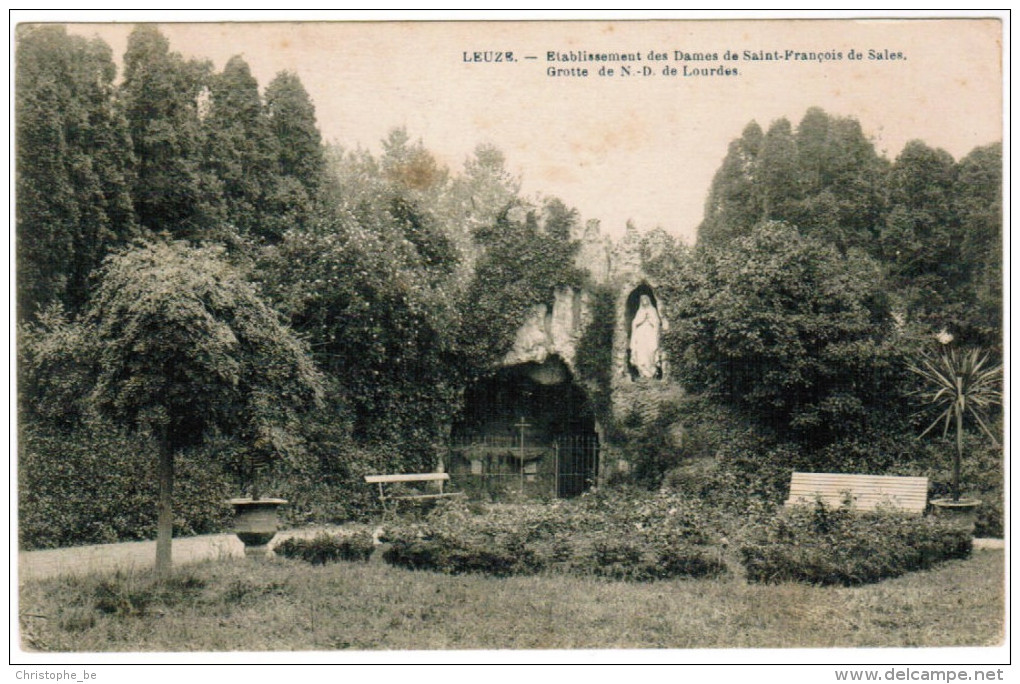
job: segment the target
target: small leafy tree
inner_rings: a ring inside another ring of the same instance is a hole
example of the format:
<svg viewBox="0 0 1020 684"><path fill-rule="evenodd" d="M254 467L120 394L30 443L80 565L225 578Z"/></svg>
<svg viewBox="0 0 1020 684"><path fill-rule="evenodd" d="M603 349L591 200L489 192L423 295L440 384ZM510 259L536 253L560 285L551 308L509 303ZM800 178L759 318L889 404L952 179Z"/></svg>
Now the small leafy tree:
<svg viewBox="0 0 1020 684"><path fill-rule="evenodd" d="M132 430L152 437L159 446L159 503L156 572L165 576L171 563L173 467L174 454L215 434L229 435L246 445L254 459L285 453L292 444L297 413L320 403L322 381L304 346L259 297L254 287L221 257L221 248L163 244L147 244L106 261L102 281L84 319L94 348L95 384L88 401L94 409Z"/></svg>
<svg viewBox="0 0 1020 684"><path fill-rule="evenodd" d="M951 426L955 428L956 448L953 464L952 501L960 501L960 475L963 450L964 422L971 418L987 436L997 445L997 440L988 424L988 413L991 408L1001 403L1002 396L1000 380L1002 366L989 364L989 355L978 349L963 351L947 344L934 356L922 356L917 362L910 364L910 369L922 379L925 387L919 393L923 400L938 413L937 418L922 432L921 438L941 423L943 427L943 438L947 435Z"/></svg>

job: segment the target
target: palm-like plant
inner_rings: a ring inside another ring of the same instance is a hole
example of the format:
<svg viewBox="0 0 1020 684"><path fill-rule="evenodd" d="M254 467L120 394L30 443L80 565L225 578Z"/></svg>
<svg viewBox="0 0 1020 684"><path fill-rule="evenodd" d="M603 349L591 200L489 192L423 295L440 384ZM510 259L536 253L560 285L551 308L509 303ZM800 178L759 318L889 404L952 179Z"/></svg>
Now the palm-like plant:
<svg viewBox="0 0 1020 684"><path fill-rule="evenodd" d="M963 430L965 420L972 419L987 436L997 445L996 437L988 426L988 411L1002 400L1001 379L1002 365L989 364L989 354L977 349L963 351L946 344L936 356L923 355L917 363L910 364L910 370L919 376L926 386L918 392L927 404L938 411L937 418L922 432L921 438L942 423L944 438L951 426L955 426L956 446L953 468L952 493L953 501L960 501L960 474L963 446Z"/></svg>

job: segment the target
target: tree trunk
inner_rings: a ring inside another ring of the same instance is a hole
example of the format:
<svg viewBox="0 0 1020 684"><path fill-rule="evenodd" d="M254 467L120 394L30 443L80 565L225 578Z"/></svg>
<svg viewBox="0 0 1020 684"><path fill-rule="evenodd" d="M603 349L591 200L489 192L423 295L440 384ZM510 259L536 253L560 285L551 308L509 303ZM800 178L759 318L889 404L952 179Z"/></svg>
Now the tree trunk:
<svg viewBox="0 0 1020 684"><path fill-rule="evenodd" d="M163 438L160 445L158 472L159 491L156 556L156 573L158 578L162 579L167 577L170 573L172 565L172 555L171 551L173 523L173 500L174 458L167 439Z"/></svg>

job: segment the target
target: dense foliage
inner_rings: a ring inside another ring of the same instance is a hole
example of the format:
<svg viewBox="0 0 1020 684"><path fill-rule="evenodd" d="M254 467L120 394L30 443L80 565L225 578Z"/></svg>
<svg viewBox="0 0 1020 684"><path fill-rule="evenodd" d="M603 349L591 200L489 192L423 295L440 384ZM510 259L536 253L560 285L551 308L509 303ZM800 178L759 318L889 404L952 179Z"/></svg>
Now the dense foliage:
<svg viewBox="0 0 1020 684"><path fill-rule="evenodd" d="M15 71L16 221L18 293L18 319L24 323L54 302L75 310L89 297L92 272L110 249L122 245L136 234L137 226L131 193L135 162L126 119L113 100L116 70L109 47L102 42L69 37L61 26L40 26L18 31L18 63Z"/></svg>
<svg viewBox="0 0 1020 684"><path fill-rule="evenodd" d="M555 199L546 202L541 212L509 209L497 218L495 225L483 227L475 235L484 249L463 302L465 317L459 341L467 359L475 371L483 371L492 367L510 350L516 330L524 323L526 312L537 303L552 304L553 291L558 286L579 287L584 281L584 273L575 266L574 259L578 244L570 237L577 221L577 212Z"/></svg>
<svg viewBox="0 0 1020 684"><path fill-rule="evenodd" d="M795 581L817 584L851 586L875 582L916 570L926 569L942 561L969 557L972 549L971 533L942 519L912 516L891 512L861 513L844 508L830 509L820 502L814 507L802 507L782 512L761 522L749 532L747 541L741 547L741 557L749 581L769 583Z"/></svg>
<svg viewBox="0 0 1020 684"><path fill-rule="evenodd" d="M580 499L542 506L494 508L479 514L461 502L445 502L422 523L387 530L384 539L393 545L383 555L387 562L409 568L434 570L456 574L474 572L505 576L548 571L642 581L680 577L701 577L722 574L727 570L716 545L720 540L709 515L698 505L677 496L657 496L623 491L584 496Z"/></svg>
<svg viewBox="0 0 1020 684"><path fill-rule="evenodd" d="M292 328L300 332L309 342L317 364L337 382L353 413L354 436L371 444L396 439L413 451L405 467L427 467L443 418L452 414L456 375L450 373L452 355L450 333L456 324L455 313L442 306L443 292L429 281L428 275L415 268L419 253L405 242L406 252L395 250L373 230L349 216L320 221L307 231L288 231L280 245L266 252L258 275L266 292L285 314Z"/></svg>
<svg viewBox="0 0 1020 684"><path fill-rule="evenodd" d="M22 549L48 548L155 538L156 531L157 465L151 442L140 436L127 434L106 422L91 421L72 432L59 432L29 421L19 432L18 506L19 544ZM183 449L175 458L175 477L173 531L175 536L220 532L229 520L230 510L222 501L235 487L221 463L222 454L213 445Z"/></svg>
<svg viewBox="0 0 1020 684"><path fill-rule="evenodd" d="M699 228L699 242L723 246L735 238L747 235L753 226L766 221L785 221L801 227L805 233L822 236L843 250L855 247L867 249L874 242L885 200L883 190L884 174L889 164L878 156L855 119L830 116L818 108L811 108L794 131L787 119L775 121L764 134L754 121L745 128L741 137L731 143L729 152L713 182L706 205L704 220Z"/></svg>
<svg viewBox="0 0 1020 684"><path fill-rule="evenodd" d="M303 345L280 322L278 315L260 299L254 287L222 258L222 250L213 247L192 248L180 243L146 245L107 261L101 283L84 320L95 355L96 382L88 401L95 409L130 428L156 435L172 452L201 442L214 433L235 436L255 452L283 454L293 445L294 412L316 406L322 392L320 375L308 358Z"/></svg>
<svg viewBox="0 0 1020 684"><path fill-rule="evenodd" d="M723 247L748 234L763 221L782 221L833 246L842 253L857 249L878 260L893 308L907 321L921 323L935 330L946 328L963 341L997 349L1001 344L1001 179L1002 160L1000 143L978 148L956 163L946 151L931 148L917 140L909 142L892 164L878 156L856 120L832 116L812 107L794 130L785 118L774 122L766 133L753 121L733 143L714 179L699 232L699 244Z"/></svg>
<svg viewBox="0 0 1020 684"><path fill-rule="evenodd" d="M903 397L913 388L903 360L918 338L942 328L1001 357L1001 144L978 148L959 162L915 140L891 164L877 155L856 121L810 109L796 128L781 120L764 131L753 122L733 144L712 185L695 250L678 244L660 229L645 236L639 250L672 327L662 335L674 380L655 389L612 386L615 286L595 286L577 264L578 212L554 198L526 199L498 149L480 144L459 170L448 169L402 128L382 140L382 153L323 147L311 98L295 73L279 73L262 91L242 57L229 58L222 71L174 52L157 27L143 24L130 33L120 81L109 47L49 25L19 29L15 70L20 470L23 544L42 545L145 536L153 519L140 503L155 486L147 450L178 457L177 530L202 531L217 525L225 480L280 455L261 480L290 501L290 522L338 522L374 513L376 506L363 474L430 470L437 464L469 383L493 375L534 305L552 302L556 287L586 288L591 309L579 343L576 369L605 432L634 464L629 478L653 490L663 482L717 503L751 497L777 498L793 466L852 471L930 470L950 461L948 445L919 443ZM584 550L593 567L630 567L634 576L661 573L659 547L606 539ZM973 477L975 494L1001 493L1001 462L985 447L980 459L995 475ZM986 514L985 529L1001 529L1001 502ZM196 482L203 458L219 463ZM75 476L89 481L89 488L69 489ZM630 408L614 416L613 400Z"/></svg>
<svg viewBox="0 0 1020 684"><path fill-rule="evenodd" d="M340 561L367 561L375 549L374 540L367 530L350 534L340 535L323 532L310 539L304 539L292 537L284 540L274 547L274 552L281 557L299 559L314 565L320 565Z"/></svg>
<svg viewBox="0 0 1020 684"><path fill-rule="evenodd" d="M878 417L896 413L902 371L897 339L883 294L878 266L864 255L854 252L841 256L835 248L782 224L768 223L723 248L701 247L691 256L681 255L658 266L665 284L661 288L673 326L663 338L676 374L687 387L713 395L753 416L763 429L784 438L818 446L871 428Z"/></svg>

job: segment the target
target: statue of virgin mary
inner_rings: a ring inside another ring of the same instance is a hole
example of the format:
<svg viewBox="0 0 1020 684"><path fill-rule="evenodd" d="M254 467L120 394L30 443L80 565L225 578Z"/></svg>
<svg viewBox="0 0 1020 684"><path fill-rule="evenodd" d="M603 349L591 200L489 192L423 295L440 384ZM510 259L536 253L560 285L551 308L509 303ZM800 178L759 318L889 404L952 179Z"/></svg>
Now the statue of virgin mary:
<svg viewBox="0 0 1020 684"><path fill-rule="evenodd" d="M661 321L657 311L649 295L643 294L640 298L640 303L632 324L630 342L630 362L637 371L639 376L645 378L655 378L659 371L659 342Z"/></svg>

